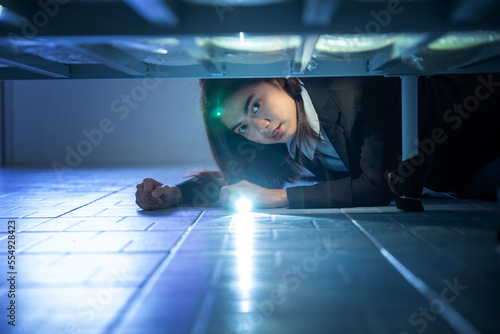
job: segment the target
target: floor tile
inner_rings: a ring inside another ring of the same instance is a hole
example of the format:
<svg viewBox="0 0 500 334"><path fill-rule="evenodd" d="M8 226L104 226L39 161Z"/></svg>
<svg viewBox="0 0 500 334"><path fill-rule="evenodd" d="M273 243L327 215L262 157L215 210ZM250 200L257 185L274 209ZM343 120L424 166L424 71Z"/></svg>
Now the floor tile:
<svg viewBox="0 0 500 334"><path fill-rule="evenodd" d="M214 333L218 334L249 333L496 333L500 332L497 316L500 312L500 246L497 238L500 225L497 202L458 199L432 192L424 199L425 213L403 213L394 206L335 209L264 209L242 214L220 208L183 208L142 211L135 204L135 185L147 176L172 184L180 180L185 171L178 168L129 168L75 169L64 175L64 183L51 170L14 168L0 169L0 180L9 180L0 186L0 221L16 220L15 278L16 327L9 326L4 318L0 323L0 333L181 334ZM0 268L7 276L8 236L6 223L0 233ZM0 305L9 305L8 291L12 284L4 278L0 283Z"/></svg>

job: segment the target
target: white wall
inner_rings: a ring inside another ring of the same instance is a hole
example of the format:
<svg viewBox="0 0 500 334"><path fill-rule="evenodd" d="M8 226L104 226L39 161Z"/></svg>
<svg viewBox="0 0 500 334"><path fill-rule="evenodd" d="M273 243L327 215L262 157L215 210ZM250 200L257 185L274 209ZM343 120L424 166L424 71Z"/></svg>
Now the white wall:
<svg viewBox="0 0 500 334"><path fill-rule="evenodd" d="M53 164L71 168L117 165L179 165L200 166L213 164L206 139L199 107L199 87L194 79L167 79L157 82L153 79L129 79L127 80L80 80L16 81L10 82L10 102L7 112L11 115L10 154L9 165L52 167ZM85 136L84 131L92 134L91 139Z"/></svg>

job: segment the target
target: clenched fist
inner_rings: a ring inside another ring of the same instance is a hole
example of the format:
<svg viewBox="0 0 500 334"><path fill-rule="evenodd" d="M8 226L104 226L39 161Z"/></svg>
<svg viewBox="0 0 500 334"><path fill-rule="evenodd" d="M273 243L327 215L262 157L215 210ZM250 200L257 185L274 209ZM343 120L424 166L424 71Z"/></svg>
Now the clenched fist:
<svg viewBox="0 0 500 334"><path fill-rule="evenodd" d="M137 190L135 194L136 198L136 204L141 208L145 210L152 210L164 208L177 205L182 202L182 194L179 188L175 186L170 187L150 178L145 178L142 183L136 185Z"/></svg>

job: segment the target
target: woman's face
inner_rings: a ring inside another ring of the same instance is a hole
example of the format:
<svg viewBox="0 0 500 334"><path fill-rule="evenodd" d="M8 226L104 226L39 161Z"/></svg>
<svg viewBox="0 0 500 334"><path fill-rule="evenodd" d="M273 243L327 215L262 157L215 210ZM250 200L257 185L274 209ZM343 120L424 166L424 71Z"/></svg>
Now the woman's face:
<svg viewBox="0 0 500 334"><path fill-rule="evenodd" d="M248 140L262 144L286 143L292 140L296 133L297 129L297 117L295 101L286 93L282 87L266 82L263 82L247 87L227 98L221 106L223 110L221 119L225 126L234 132L243 136Z"/></svg>

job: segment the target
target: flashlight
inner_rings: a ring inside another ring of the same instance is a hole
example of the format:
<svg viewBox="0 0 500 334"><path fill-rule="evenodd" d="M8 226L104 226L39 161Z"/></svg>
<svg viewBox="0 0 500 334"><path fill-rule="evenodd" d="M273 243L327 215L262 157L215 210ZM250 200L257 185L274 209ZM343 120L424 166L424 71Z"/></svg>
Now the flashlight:
<svg viewBox="0 0 500 334"><path fill-rule="evenodd" d="M237 199L235 203L236 210L239 212L247 212L251 210L252 206L252 202L248 199L244 197L241 197Z"/></svg>

